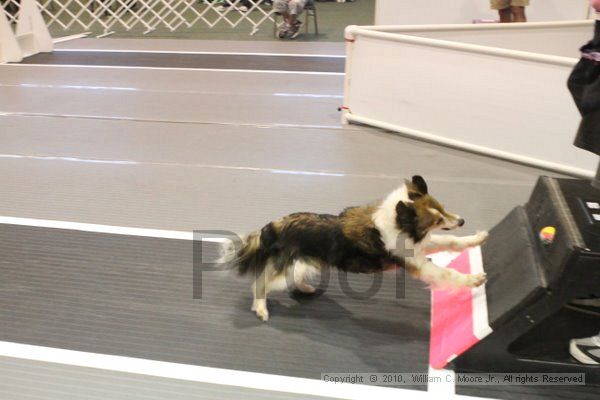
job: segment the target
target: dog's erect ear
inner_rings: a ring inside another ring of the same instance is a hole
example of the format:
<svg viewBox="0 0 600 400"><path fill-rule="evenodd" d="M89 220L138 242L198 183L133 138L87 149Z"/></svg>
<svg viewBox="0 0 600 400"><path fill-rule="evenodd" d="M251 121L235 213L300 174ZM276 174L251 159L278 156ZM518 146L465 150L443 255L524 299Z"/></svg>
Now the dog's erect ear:
<svg viewBox="0 0 600 400"><path fill-rule="evenodd" d="M413 201L415 201L418 199L424 197L422 196L424 195L417 191L411 190L409 186L408 195L409 199Z"/></svg>
<svg viewBox="0 0 600 400"><path fill-rule="evenodd" d="M410 181L405 179L405 184L408 190L408 196L410 200L415 201L420 198L427 194L427 185L424 180L421 176L416 175L412 177L412 181Z"/></svg>
<svg viewBox="0 0 600 400"><path fill-rule="evenodd" d="M416 175L412 177L412 183L414 188L420 193L424 195L428 193L428 188L426 183L422 176L418 175Z"/></svg>
<svg viewBox="0 0 600 400"><path fill-rule="evenodd" d="M416 217L416 210L412 205L404 203L403 201L399 201L396 206L397 220L398 224L401 226L408 224L412 224Z"/></svg>

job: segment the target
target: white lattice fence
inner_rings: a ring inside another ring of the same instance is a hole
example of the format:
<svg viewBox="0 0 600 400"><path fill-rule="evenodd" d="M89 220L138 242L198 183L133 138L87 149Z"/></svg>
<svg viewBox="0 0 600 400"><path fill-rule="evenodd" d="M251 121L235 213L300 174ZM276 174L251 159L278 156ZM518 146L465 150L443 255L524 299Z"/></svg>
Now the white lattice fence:
<svg viewBox="0 0 600 400"><path fill-rule="evenodd" d="M135 28L141 28L145 34L163 26L171 31L192 27L199 24L212 28L219 24L225 24L231 28L235 28L246 22L251 25L251 35L258 31L260 25L266 22L273 23L272 10L268 0L226 0L222 1L196 0L36 0L49 27L59 27L65 30L75 29L88 30L99 27L106 33L117 31L128 31ZM19 7L19 0L0 0L6 14L11 22L15 22ZM244 4L249 6L245 10ZM224 3L226 7L220 7Z"/></svg>

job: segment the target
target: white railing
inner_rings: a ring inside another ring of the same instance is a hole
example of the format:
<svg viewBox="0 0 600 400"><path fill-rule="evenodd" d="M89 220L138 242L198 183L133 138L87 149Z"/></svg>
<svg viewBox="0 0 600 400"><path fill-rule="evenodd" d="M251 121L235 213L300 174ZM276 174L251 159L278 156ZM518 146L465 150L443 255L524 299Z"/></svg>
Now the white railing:
<svg viewBox="0 0 600 400"><path fill-rule="evenodd" d="M351 26L346 29L347 51L343 121L371 125L398 132L410 137L578 176L592 177L598 158L572 145L580 117L566 86L567 79L578 58L577 49L593 36L593 20L569 23L548 23L438 26L418 27L363 27Z"/></svg>
<svg viewBox="0 0 600 400"><path fill-rule="evenodd" d="M245 11L240 11L242 0L225 0L230 6L219 12L218 8L220 4L215 1L203 0L38 0L38 4L47 23L49 28L58 27L66 30L77 29L85 31L97 28L102 29L105 35L118 31L128 31L139 28L146 34L162 27L174 31L184 28L191 28L198 24L212 28L219 24L225 24L233 29L247 22L251 28L249 33L254 35L262 24L267 23L273 24L272 8L266 0L249 0L245 2L251 6ZM9 21L15 22L17 12L19 8L19 0L0 0L8 17Z"/></svg>

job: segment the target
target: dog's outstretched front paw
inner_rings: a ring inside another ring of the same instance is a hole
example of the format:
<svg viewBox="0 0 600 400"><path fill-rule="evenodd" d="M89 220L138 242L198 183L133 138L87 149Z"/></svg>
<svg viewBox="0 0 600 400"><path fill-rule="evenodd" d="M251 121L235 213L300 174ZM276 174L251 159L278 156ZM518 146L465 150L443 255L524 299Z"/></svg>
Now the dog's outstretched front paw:
<svg viewBox="0 0 600 400"><path fill-rule="evenodd" d="M486 283L487 279L487 277L486 273L479 273L477 274L471 274L467 276L467 279L466 286L471 288L478 287Z"/></svg>
<svg viewBox="0 0 600 400"><path fill-rule="evenodd" d="M473 244L475 246L482 245L487 239L489 235L487 231L479 231L474 235L474 239Z"/></svg>

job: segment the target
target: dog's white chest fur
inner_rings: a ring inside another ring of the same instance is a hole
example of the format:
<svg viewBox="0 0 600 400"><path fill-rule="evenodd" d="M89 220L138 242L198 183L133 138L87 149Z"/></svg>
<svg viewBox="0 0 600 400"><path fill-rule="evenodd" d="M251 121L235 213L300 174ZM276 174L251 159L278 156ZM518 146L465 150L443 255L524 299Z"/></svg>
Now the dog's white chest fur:
<svg viewBox="0 0 600 400"><path fill-rule="evenodd" d="M408 203L412 203L408 195L408 188L403 185L388 195L373 215L372 219L381 236L383 242L385 246L386 250L390 251L396 255L404 257L413 255L413 251L416 251L414 243L409 236L398 229L396 221L396 205L401 201Z"/></svg>

